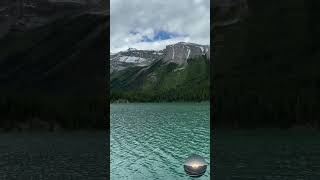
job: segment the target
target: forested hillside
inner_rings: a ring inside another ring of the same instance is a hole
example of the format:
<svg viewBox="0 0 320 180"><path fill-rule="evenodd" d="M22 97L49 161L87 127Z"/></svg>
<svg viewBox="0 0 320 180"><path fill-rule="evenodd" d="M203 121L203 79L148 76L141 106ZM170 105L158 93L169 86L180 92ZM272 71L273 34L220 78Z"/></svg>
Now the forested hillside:
<svg viewBox="0 0 320 180"><path fill-rule="evenodd" d="M186 64L181 65L171 62L168 63L161 60L156 61L148 67L138 67L140 66L131 67L116 73L111 76L111 102L121 99L131 102L150 102L173 101L209 101L209 69L210 71L209 59L205 56L200 56L194 58L188 59Z"/></svg>

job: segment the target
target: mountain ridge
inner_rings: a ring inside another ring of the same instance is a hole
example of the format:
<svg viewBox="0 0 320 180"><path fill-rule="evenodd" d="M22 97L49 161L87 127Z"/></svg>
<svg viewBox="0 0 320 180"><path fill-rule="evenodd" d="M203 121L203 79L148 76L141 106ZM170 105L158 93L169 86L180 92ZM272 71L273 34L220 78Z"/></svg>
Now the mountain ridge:
<svg viewBox="0 0 320 180"><path fill-rule="evenodd" d="M209 46L192 43L179 42L175 44L166 46L166 48L160 51L150 50L143 50L129 49L110 56L110 77L111 103L122 99L132 102L176 101L204 101L209 100ZM140 59L144 57L144 61Z"/></svg>
<svg viewBox="0 0 320 180"><path fill-rule="evenodd" d="M165 49L159 50L139 50L135 48L129 48L125 51L121 51L117 53L110 54L110 73L120 70L122 70L128 67L135 66L148 66L153 62L162 59L168 63L172 62L181 65L187 63L187 59L192 58L199 56L205 55L210 59L210 45L202 45L194 43L178 42L178 43L167 45Z"/></svg>

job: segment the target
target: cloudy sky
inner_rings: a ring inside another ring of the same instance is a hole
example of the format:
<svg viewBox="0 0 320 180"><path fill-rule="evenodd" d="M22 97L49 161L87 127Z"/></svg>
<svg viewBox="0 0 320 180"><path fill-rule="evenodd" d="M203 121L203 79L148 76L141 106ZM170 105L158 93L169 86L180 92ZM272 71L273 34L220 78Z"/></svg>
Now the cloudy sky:
<svg viewBox="0 0 320 180"><path fill-rule="evenodd" d="M210 0L111 0L111 4L110 9L111 13L110 20L111 31L110 38L111 38L110 47L112 53L125 50L129 48L146 49L152 49L157 50L164 49L166 45L182 41L209 45L210 41Z"/></svg>

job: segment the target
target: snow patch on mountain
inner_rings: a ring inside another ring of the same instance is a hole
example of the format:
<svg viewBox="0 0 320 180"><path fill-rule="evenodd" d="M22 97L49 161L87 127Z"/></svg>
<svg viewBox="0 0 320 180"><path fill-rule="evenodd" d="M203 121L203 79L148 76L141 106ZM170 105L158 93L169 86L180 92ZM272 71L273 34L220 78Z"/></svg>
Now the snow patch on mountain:
<svg viewBox="0 0 320 180"><path fill-rule="evenodd" d="M134 63L141 63L146 61L146 59L138 57L132 56L123 56L119 58L120 63L121 62Z"/></svg>
<svg viewBox="0 0 320 180"><path fill-rule="evenodd" d="M188 48L188 53L186 58L187 60L190 56L190 54L191 50L189 49Z"/></svg>
<svg viewBox="0 0 320 180"><path fill-rule="evenodd" d="M127 67L138 66L148 66L157 60L161 59L165 62L170 62L175 63L181 65L186 64L188 59L198 57L196 56L201 56L205 55L209 58L210 54L209 49L209 45L201 45L193 43L184 42L180 42L175 44L169 45L163 50L158 51L152 50L138 50L130 47L127 51L123 51L110 55L110 62L111 72L126 69Z"/></svg>

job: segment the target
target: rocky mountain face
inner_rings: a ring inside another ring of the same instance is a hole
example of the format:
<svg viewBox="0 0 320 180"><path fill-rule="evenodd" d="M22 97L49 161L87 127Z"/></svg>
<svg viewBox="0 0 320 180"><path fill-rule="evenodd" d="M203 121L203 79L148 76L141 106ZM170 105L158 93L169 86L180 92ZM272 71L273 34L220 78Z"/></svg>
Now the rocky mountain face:
<svg viewBox="0 0 320 180"><path fill-rule="evenodd" d="M164 62L169 63L174 63L180 65L186 64L188 59L197 57L202 56L210 57L210 49L209 45L201 45L193 43L180 42L175 44L169 45L164 49L159 51L151 50L139 50L130 48L126 51L124 51L114 54L110 54L110 74L116 71L123 70L126 68L134 66L147 66L151 65L155 61L163 59Z"/></svg>
<svg viewBox="0 0 320 180"><path fill-rule="evenodd" d="M128 67L133 66L147 66L151 64L151 63L164 57L164 55L163 51L143 50L139 50L130 48L126 51L123 51L115 54L111 54L110 57L110 73L112 73L116 71L122 70Z"/></svg>
<svg viewBox="0 0 320 180"><path fill-rule="evenodd" d="M185 64L187 61L187 59L192 58L199 56L206 55L209 59L210 55L210 47L207 45L202 45L191 43L179 42L179 43L171 45L166 46L166 49L164 50L165 54L165 56L164 60L167 62L172 62L181 65L181 64Z"/></svg>
<svg viewBox="0 0 320 180"><path fill-rule="evenodd" d="M166 46L166 48L160 51L153 51L129 49L129 50L111 55L110 59L111 75L110 77L111 101L116 101L120 99L123 99L131 101L179 101L183 100L190 101L195 101L208 100L209 94L209 46L190 43L182 42Z"/></svg>

